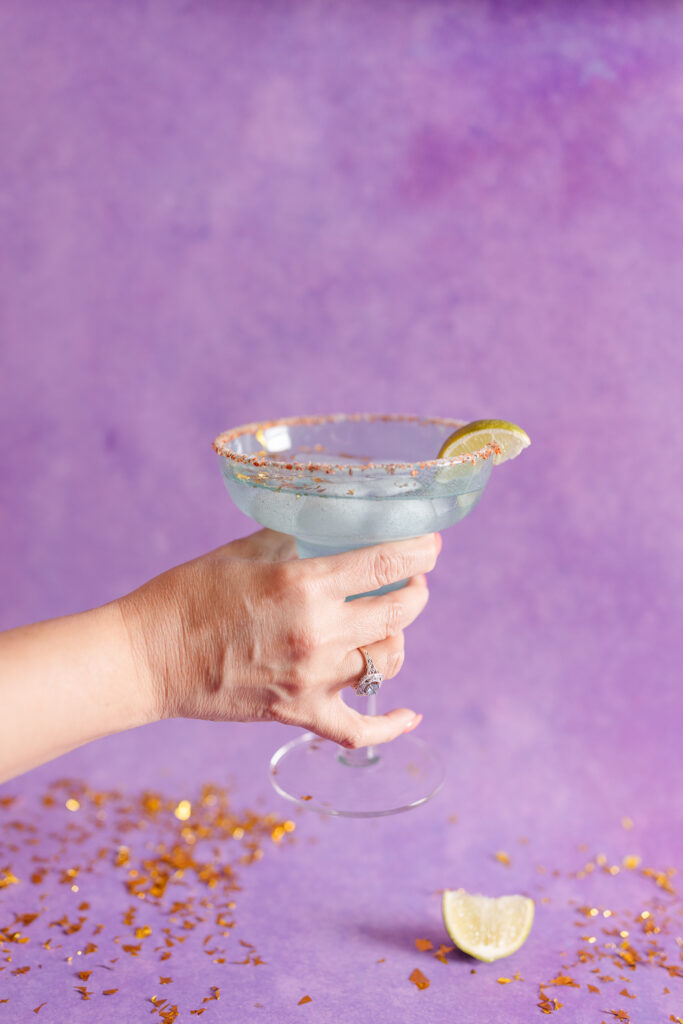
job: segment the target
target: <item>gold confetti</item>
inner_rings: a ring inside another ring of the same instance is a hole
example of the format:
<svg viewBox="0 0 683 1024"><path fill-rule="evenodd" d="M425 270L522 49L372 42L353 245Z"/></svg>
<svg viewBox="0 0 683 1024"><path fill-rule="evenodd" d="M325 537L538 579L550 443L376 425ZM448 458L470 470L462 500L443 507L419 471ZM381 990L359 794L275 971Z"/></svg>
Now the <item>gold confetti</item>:
<svg viewBox="0 0 683 1024"><path fill-rule="evenodd" d="M548 982L544 983L544 987L553 986L566 986L579 988L580 986L574 979L567 975L560 974L559 974Z"/></svg>
<svg viewBox="0 0 683 1024"><path fill-rule="evenodd" d="M442 963L448 963L446 954L452 951L455 947L451 945L440 945L439 949L432 955Z"/></svg>
<svg viewBox="0 0 683 1024"><path fill-rule="evenodd" d="M192 806L189 800L184 799L180 801L174 810L174 814L177 819L184 822L190 818L192 811Z"/></svg>
<svg viewBox="0 0 683 1024"><path fill-rule="evenodd" d="M10 885L17 884L19 883L19 879L7 869L0 873L0 889L7 887Z"/></svg>
<svg viewBox="0 0 683 1024"><path fill-rule="evenodd" d="M497 983L502 985L512 983L513 979L511 978L504 977L500 977L497 979Z"/></svg>
<svg viewBox="0 0 683 1024"><path fill-rule="evenodd" d="M502 851L497 851L495 855L495 859L500 863L506 866L511 866L511 860L509 856L506 852Z"/></svg>
<svg viewBox="0 0 683 1024"><path fill-rule="evenodd" d="M422 990L428 988L430 984L429 979L416 967L408 978L417 988Z"/></svg>
<svg viewBox="0 0 683 1024"><path fill-rule="evenodd" d="M80 802L74 798L70 798L65 801L65 808L74 813L80 809Z"/></svg>
<svg viewBox="0 0 683 1024"><path fill-rule="evenodd" d="M622 827L626 830L631 830L634 824L633 820L629 817L622 817L621 822Z"/></svg>
<svg viewBox="0 0 683 1024"><path fill-rule="evenodd" d="M634 870L640 865L641 861L641 857L637 855L628 855L623 858L622 862L622 866L628 870Z"/></svg>

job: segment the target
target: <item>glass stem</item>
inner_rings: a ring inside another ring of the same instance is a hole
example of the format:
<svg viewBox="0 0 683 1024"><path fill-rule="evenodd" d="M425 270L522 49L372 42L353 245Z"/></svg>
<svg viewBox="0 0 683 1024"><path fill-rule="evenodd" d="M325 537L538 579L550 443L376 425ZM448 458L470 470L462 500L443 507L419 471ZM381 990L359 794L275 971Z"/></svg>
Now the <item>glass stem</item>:
<svg viewBox="0 0 683 1024"><path fill-rule="evenodd" d="M378 748L373 746L354 749L340 748L339 760L346 765L357 767L362 767L377 763L379 759ZM377 715L377 695L373 694L365 697L357 695L354 691L344 691L344 702L362 714Z"/></svg>

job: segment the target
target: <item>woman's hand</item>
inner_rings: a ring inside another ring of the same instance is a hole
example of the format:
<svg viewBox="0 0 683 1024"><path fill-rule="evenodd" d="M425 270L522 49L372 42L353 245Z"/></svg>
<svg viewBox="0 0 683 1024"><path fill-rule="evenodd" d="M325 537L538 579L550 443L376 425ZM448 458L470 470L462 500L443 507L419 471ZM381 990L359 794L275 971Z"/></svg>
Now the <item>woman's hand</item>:
<svg viewBox="0 0 683 1024"><path fill-rule="evenodd" d="M442 541L436 534L326 557L298 560L293 538L265 529L160 575L118 602L131 639L134 662L142 685L152 690L156 717L178 716L240 721L272 720L298 725L350 748L386 742L418 725L421 717L405 707L377 716L361 715L342 702L342 690L357 683L366 666L359 647L367 648L377 668L389 679L399 672L404 656L403 630L420 614L429 599L424 573L433 570ZM345 601L347 595L366 592L408 578L407 586L384 595Z"/></svg>

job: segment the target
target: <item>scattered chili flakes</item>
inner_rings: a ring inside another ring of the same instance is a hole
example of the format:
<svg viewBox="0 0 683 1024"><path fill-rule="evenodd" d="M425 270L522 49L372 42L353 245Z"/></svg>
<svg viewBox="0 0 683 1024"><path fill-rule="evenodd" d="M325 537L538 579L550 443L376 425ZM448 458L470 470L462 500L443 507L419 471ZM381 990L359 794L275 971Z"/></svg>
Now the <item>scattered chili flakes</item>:
<svg viewBox="0 0 683 1024"><path fill-rule="evenodd" d="M308 995L304 995L298 1002L297 1005L303 1005L307 1003L312 1002L312 998Z"/></svg>
<svg viewBox="0 0 683 1024"><path fill-rule="evenodd" d="M111 989L103 990L102 993L103 995L108 996L112 995L118 992L118 988L115 988Z"/></svg>
<svg viewBox="0 0 683 1024"><path fill-rule="evenodd" d="M44 1002L40 1004L35 1008L33 1010L34 1014L38 1014L42 1008L43 1007L47 1004L47 1001L44 1001Z"/></svg>
<svg viewBox="0 0 683 1024"><path fill-rule="evenodd" d="M75 991L80 993L83 1000L86 1001L90 999L91 992L90 994L85 986L79 986L75 987Z"/></svg>
<svg viewBox="0 0 683 1024"><path fill-rule="evenodd" d="M504 977L500 977L497 979L497 983L502 985L512 983L513 979L512 978Z"/></svg>
<svg viewBox="0 0 683 1024"><path fill-rule="evenodd" d="M82 971L77 973L78 978L83 981L87 981L93 972L90 969L86 971Z"/></svg>
<svg viewBox="0 0 683 1024"><path fill-rule="evenodd" d="M427 989L430 985L429 979L416 967L408 978L419 990Z"/></svg>
<svg viewBox="0 0 683 1024"><path fill-rule="evenodd" d="M419 938L415 940L415 945L418 950L423 951L428 951L433 949L433 945L431 941L426 939Z"/></svg>
<svg viewBox="0 0 683 1024"><path fill-rule="evenodd" d="M587 988L591 993L600 994L600 992L599 988L594 985L589 983L588 985L587 983Z"/></svg>
<svg viewBox="0 0 683 1024"><path fill-rule="evenodd" d="M509 856L506 852L502 851L497 851L495 855L495 859L500 863L506 866L511 866L511 860Z"/></svg>
<svg viewBox="0 0 683 1024"><path fill-rule="evenodd" d="M160 976L160 984L168 984L172 982L172 977L168 977Z"/></svg>

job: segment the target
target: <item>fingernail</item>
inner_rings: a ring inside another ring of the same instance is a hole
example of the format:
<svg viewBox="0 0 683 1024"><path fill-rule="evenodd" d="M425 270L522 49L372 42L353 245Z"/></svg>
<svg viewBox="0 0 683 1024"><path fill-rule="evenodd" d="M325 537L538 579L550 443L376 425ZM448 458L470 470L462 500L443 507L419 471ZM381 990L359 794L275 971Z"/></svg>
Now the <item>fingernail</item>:
<svg viewBox="0 0 683 1024"><path fill-rule="evenodd" d="M415 729L419 725L422 720L423 716L422 714L417 714L413 716L413 717L404 728L402 731L403 734L407 733Z"/></svg>

